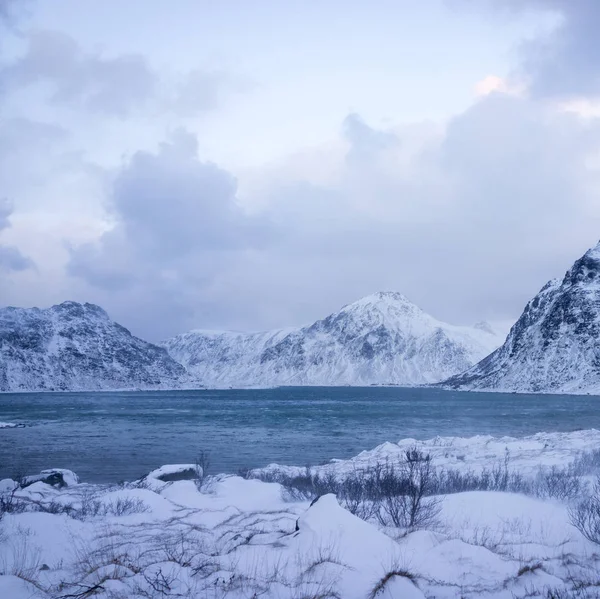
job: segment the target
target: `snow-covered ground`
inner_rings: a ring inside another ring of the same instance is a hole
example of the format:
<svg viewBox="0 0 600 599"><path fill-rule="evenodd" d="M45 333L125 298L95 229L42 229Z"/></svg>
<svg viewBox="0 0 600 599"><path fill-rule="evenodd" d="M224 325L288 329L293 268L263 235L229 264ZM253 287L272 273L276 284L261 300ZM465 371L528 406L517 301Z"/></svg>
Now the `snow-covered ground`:
<svg viewBox="0 0 600 599"><path fill-rule="evenodd" d="M437 497L439 512L431 527L410 532L381 524L377 519L361 520L342 507L334 495L324 495L315 502L291 499L281 484L227 475L204 477L195 465L161 467L139 482L110 487L79 483L74 474L64 470L42 473L49 482L63 481L68 485L58 489L40 480L13 492L14 482L0 481L2 497L36 511L5 513L0 523L0 597L14 599L37 597L108 598L188 597L193 598L380 598L388 599L482 597L490 598L539 597L599 597L600 546L589 541L570 523L569 508L592 490L582 487L580 497L546 500L514 493L470 491ZM481 472L501 464L530 477L539 474L539 465L564 468L600 447L600 431L590 430L571 433L538 434L524 439L477 437L471 439L439 438L421 442L410 440L385 444L351 460L334 462L313 470L341 477L400 460L406 450L416 447L430 454L434 467ZM277 473L275 465L256 474Z"/></svg>
<svg viewBox="0 0 600 599"><path fill-rule="evenodd" d="M471 471L480 472L485 468L491 469L508 458L510 469L523 474L531 475L541 467L564 466L572 462L584 452L600 449L600 430L590 429L572 432L559 432L547 433L543 432L521 438L509 437L478 436L470 437L437 437L427 440L403 439L396 443L386 442L371 450L367 450L348 460L333 460L329 463L311 468L314 472L324 474L332 472L337 475L350 473L359 470L367 470L375 464L399 459L406 450L414 447L432 456L434 463L437 467L461 471ZM272 464L256 472L280 471L291 475L301 473L306 467Z"/></svg>

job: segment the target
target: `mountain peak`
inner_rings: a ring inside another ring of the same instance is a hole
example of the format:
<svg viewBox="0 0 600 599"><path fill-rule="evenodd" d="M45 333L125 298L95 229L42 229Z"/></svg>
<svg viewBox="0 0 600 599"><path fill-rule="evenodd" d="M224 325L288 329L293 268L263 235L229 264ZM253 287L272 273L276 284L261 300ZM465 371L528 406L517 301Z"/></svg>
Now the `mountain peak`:
<svg viewBox="0 0 600 599"><path fill-rule="evenodd" d="M528 303L519 319L512 328L504 344L495 352L467 371L448 380L446 385L457 388L508 391L541 392L600 392L600 371L598 367L598 340L600 336L600 243L575 261L562 280L555 279L546 284L537 295Z"/></svg>
<svg viewBox="0 0 600 599"><path fill-rule="evenodd" d="M583 284L585 288L591 284L597 287L600 280L600 243L594 247L587 251L581 258L577 260L566 274L562 284L572 285Z"/></svg>
<svg viewBox="0 0 600 599"><path fill-rule="evenodd" d="M600 240L595 246L586 252L586 255L588 255L593 258L597 260L600 260Z"/></svg>
<svg viewBox="0 0 600 599"><path fill-rule="evenodd" d="M178 336L164 344L173 358L180 362L191 374L209 386L288 385L347 385L394 384L411 385L436 382L469 367L498 346L500 340L495 335L486 335L470 327L459 327L444 323L425 313L399 292L381 291L364 297L307 326L289 331L278 331L244 335L206 335L201 332Z"/></svg>
<svg viewBox="0 0 600 599"><path fill-rule="evenodd" d="M404 307L409 307L420 311L420 309L405 296L399 292L389 291L380 291L363 297L358 300L343 307L342 310L353 308L370 307L382 308L393 307L399 308Z"/></svg>
<svg viewBox="0 0 600 599"><path fill-rule="evenodd" d="M408 298L399 292L393 291L379 291L364 297L363 300L367 300L373 302L379 302L383 301L392 302L411 303Z"/></svg>
<svg viewBox="0 0 600 599"><path fill-rule="evenodd" d="M126 329L110 319L103 309L93 304L67 301L46 309L0 308L0 391L87 390L118 389L137 387L152 389L167 386L179 386L185 375L184 368L167 355L164 349L132 336Z"/></svg>
<svg viewBox="0 0 600 599"><path fill-rule="evenodd" d="M90 315L106 320L109 320L108 314L99 306L95 304L87 303L83 304L75 301L67 300L50 308L50 311L56 314L63 316L82 317Z"/></svg>

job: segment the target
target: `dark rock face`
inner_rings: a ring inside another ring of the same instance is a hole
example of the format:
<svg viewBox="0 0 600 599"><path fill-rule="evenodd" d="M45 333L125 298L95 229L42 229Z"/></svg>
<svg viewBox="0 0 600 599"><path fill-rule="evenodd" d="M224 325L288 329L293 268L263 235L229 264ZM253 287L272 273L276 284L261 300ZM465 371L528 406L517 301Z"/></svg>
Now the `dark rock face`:
<svg viewBox="0 0 600 599"><path fill-rule="evenodd" d="M600 244L574 263L563 279L550 281L526 306L522 315L512 329L504 345L471 369L446 381L444 385L460 389L500 390L531 392L600 392Z"/></svg>
<svg viewBox="0 0 600 599"><path fill-rule="evenodd" d="M0 391L38 390L87 390L137 388L159 388L163 386L174 386L185 374L185 369L171 358L164 349L135 337L125 328L111 320L100 307L87 303L66 302L45 310L36 309L7 308L0 310Z"/></svg>

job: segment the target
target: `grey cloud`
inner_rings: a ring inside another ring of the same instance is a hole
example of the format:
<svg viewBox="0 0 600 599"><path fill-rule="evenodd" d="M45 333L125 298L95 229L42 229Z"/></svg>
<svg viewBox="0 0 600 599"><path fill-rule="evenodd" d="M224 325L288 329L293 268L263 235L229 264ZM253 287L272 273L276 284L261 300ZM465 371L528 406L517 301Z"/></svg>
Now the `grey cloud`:
<svg viewBox="0 0 600 599"><path fill-rule="evenodd" d="M145 57L139 54L125 54L113 56L106 56L98 52L87 52L70 36L59 31L40 30L29 33L26 38L28 44L25 54L12 63L0 70L0 85L5 93L18 89L36 85L46 93L50 102L122 118L147 108L152 113L170 113L182 118L189 118L216 108L227 94L243 91L245 87L241 79L222 71L197 69L170 77L154 70Z"/></svg>
<svg viewBox="0 0 600 599"><path fill-rule="evenodd" d="M532 94L537 97L564 97L596 95L600 92L600 74L598 67L600 60L600 42L598 36L598 26L600 22L600 3L596 0L488 0L488 2L472 3L478 8L483 5L490 5L518 12L531 10L557 13L561 17L557 27L550 35L539 37L524 44L520 50L520 71L528 79Z"/></svg>
<svg viewBox="0 0 600 599"><path fill-rule="evenodd" d="M146 62L145 58L136 54L124 55L111 58L83 51L75 41L67 35L56 31L37 31L29 35L27 51L24 56L0 73L6 87L27 86L38 83L45 83L51 85L51 99L55 102L80 103L91 110L124 117L131 109L138 107L149 99L154 94L156 83L156 76Z"/></svg>
<svg viewBox="0 0 600 599"><path fill-rule="evenodd" d="M354 162L363 164L367 161L375 160L380 153L396 146L399 142L398 138L393 133L375 129L366 124L360 116L355 113L351 113L344 120L342 127L344 137L351 146L345 159L351 163Z"/></svg>
<svg viewBox="0 0 600 599"><path fill-rule="evenodd" d="M17 247L0 244L0 270L5 271L22 271L34 267L33 261L29 258L23 255ZM0 233L11 226L10 218L13 212L13 206L11 202L5 198L0 200Z"/></svg>
<svg viewBox="0 0 600 599"><path fill-rule="evenodd" d="M174 91L173 97L166 103L169 109L184 117L190 117L202 112L213 109L217 107L225 89L228 85L229 78L225 73L217 71L205 71L196 69L186 75Z"/></svg>
<svg viewBox="0 0 600 599"><path fill-rule="evenodd" d="M286 318L302 313L308 296L319 309L312 312L311 317L376 289L388 288L400 290L435 315L456 322L517 317L526 302L548 279L558 275L598 237L598 219L589 218L595 202L592 189L600 183L600 173L585 166L585 158L598 148L599 123L583 125L574 115L551 113L527 100L499 94L487 97L451 121L441 142L434 138L425 150L416 154L410 171L380 169L374 172L367 161L346 161L347 169L339 187L328 189L305 185L294 186L294 218L280 218L291 230L271 270L253 274L257 299L272 277L286 282L297 281L298 294L271 300L273 304L294 303ZM360 150L371 147L368 134Z"/></svg>
<svg viewBox="0 0 600 599"><path fill-rule="evenodd" d="M307 322L347 302L378 289L398 289L438 317L455 323L516 317L531 295L596 240L598 223L590 218L591 191L600 181L599 173L585 167L585 158L597 145L599 124L584 125L573 115L547 112L529 100L493 93L451 121L443 137L432 136L426 144L421 143L406 168L394 168L398 148L407 144L402 131L377 130L353 115L342 124L342 135L349 144L338 183L327 186L297 180L271 186L263 214L251 217L237 203L235 178L216 166L197 160L195 138L182 131L163 144L156 153L136 153L116 177L111 206L118 226L95 245L72 250L70 273L94 285L110 310L138 332L156 339L193 327L262 328Z"/></svg>
<svg viewBox="0 0 600 599"><path fill-rule="evenodd" d="M13 208L12 203L8 199L4 198L0 200L0 231L9 227L10 227L10 215L12 214Z"/></svg>
<svg viewBox="0 0 600 599"><path fill-rule="evenodd" d="M17 18L23 14L24 7L31 3L27 0L0 0L0 22L10 26L14 25Z"/></svg>
<svg viewBox="0 0 600 599"><path fill-rule="evenodd" d="M155 153L141 152L135 153L115 177L109 208L117 226L102 236L97 244L88 244L70 249L69 273L106 292L122 293L122 297L135 297L137 302L151 303L160 312L167 310L164 301L171 307L173 319L195 311L202 302L201 296L221 272L228 271L238 256L249 250L257 251L273 242L272 227L266 219L246 214L238 204L236 179L215 165L198 160L196 137L183 130L177 130ZM151 335L155 339L164 331L172 332L171 319L160 326L155 321ZM188 297L187 312L179 305ZM112 310L119 314L119 306Z"/></svg>
<svg viewBox="0 0 600 599"><path fill-rule="evenodd" d="M33 268L34 264L32 260L25 256L14 246L10 246L0 245L0 270L7 271L22 271Z"/></svg>
<svg viewBox="0 0 600 599"><path fill-rule="evenodd" d="M181 129L172 135L169 141L161 144L158 153L138 152L116 178L112 199L113 209L121 221L128 239L133 239L141 251L147 254L168 258L194 250L239 248L251 243L258 246L268 233L262 223L245 216L237 203L237 183L234 177L214 164L200 162L197 157L197 142L195 137Z"/></svg>
<svg viewBox="0 0 600 599"><path fill-rule="evenodd" d="M11 18L13 9L16 4L15 0L0 0L0 21L7 21Z"/></svg>

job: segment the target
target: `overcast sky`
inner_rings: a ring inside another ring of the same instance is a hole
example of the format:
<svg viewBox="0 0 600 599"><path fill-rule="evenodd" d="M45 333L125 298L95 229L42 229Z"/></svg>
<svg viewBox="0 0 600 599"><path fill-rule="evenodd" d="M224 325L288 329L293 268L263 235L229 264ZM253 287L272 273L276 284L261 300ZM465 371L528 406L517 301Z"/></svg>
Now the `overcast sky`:
<svg viewBox="0 0 600 599"><path fill-rule="evenodd" d="M307 323L376 290L398 290L439 319L458 324L516 319L527 301L551 278L561 275L600 235L600 3L596 0L288 0L177 1L155 0L0 0L0 304L44 307L69 299L97 303L136 334L156 341L192 328L254 330Z"/></svg>

